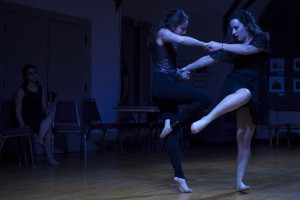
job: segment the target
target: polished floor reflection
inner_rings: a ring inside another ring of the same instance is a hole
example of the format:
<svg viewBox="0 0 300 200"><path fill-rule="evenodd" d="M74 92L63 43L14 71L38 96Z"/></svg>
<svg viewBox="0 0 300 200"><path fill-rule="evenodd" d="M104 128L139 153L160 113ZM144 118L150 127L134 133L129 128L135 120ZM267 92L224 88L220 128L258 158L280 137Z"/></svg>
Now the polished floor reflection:
<svg viewBox="0 0 300 200"><path fill-rule="evenodd" d="M15 163L1 163L0 170L0 200L18 199L27 200L43 199L68 200L113 199L117 200L134 199L157 200L161 199L188 200L198 199L213 200L217 199L256 200L293 200L300 199L300 144L289 146L269 147L266 141L262 144L257 144L253 150L252 158L245 181L252 188L249 194L240 194L235 191L235 161L236 151L235 144L217 145L210 144L202 145L196 148L182 147L183 164L188 184L195 191L190 194L182 194L177 191L172 181L172 171L166 153L145 152L139 149L128 149L124 155L120 155L119 150L113 150L104 156L98 152L89 152L88 161L86 167L79 159L79 154L75 153L64 155L55 155L61 163L60 167L54 167L44 164L42 157L38 157L35 169L24 166L19 166Z"/></svg>

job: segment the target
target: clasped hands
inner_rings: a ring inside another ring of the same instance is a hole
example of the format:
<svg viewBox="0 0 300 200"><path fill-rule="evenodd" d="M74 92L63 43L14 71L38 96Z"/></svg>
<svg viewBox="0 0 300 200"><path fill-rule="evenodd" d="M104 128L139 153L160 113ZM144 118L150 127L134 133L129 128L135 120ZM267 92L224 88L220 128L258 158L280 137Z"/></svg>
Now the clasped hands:
<svg viewBox="0 0 300 200"><path fill-rule="evenodd" d="M178 69L177 74L178 74L178 78L181 80L186 80L190 79L190 71L188 70Z"/></svg>
<svg viewBox="0 0 300 200"><path fill-rule="evenodd" d="M223 43L215 42L216 41L211 41L207 43L206 42L203 48L208 51L210 52L215 51L222 49L223 49Z"/></svg>

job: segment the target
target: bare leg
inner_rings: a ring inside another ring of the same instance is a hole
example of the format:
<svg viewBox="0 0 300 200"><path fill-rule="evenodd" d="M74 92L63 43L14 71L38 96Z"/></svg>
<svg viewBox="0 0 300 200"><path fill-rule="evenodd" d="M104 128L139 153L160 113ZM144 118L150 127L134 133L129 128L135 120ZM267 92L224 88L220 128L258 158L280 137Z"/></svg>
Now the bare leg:
<svg viewBox="0 0 300 200"><path fill-rule="evenodd" d="M53 114L51 113L49 113L45 119L41 122L39 136L40 144L43 146L46 153L47 159L47 163L51 165L59 165L59 163L53 158L52 147L52 128Z"/></svg>
<svg viewBox="0 0 300 200"><path fill-rule="evenodd" d="M174 181L177 186L179 191L183 193L191 193L192 191L187 185L185 179L177 177L174 177Z"/></svg>
<svg viewBox="0 0 300 200"><path fill-rule="evenodd" d="M41 146L45 145L45 138L48 133L49 129L51 129L53 120L53 114L51 113L49 113L45 119L41 122L40 126L39 137L39 142Z"/></svg>
<svg viewBox="0 0 300 200"><path fill-rule="evenodd" d="M251 148L250 150L251 143L251 139L253 135L255 129L255 125L253 125L251 116L248 108L243 108L237 111L237 142L238 146L237 165L237 191L244 193L249 191L250 189L251 188L243 183L243 179L247 170L247 169L251 155Z"/></svg>
<svg viewBox="0 0 300 200"><path fill-rule="evenodd" d="M53 165L55 166L61 164L55 160L53 156L52 149L52 133L51 129L49 129L45 138L45 144L44 148L47 156L47 162L49 165Z"/></svg>
<svg viewBox="0 0 300 200"><path fill-rule="evenodd" d="M191 132L193 133L197 133L201 131L203 129L211 122L215 119L224 114L228 112L230 112L239 108L247 103L248 103L251 98L251 94L249 90L245 88L241 88L234 93L227 96L207 115L195 122L191 125Z"/></svg>

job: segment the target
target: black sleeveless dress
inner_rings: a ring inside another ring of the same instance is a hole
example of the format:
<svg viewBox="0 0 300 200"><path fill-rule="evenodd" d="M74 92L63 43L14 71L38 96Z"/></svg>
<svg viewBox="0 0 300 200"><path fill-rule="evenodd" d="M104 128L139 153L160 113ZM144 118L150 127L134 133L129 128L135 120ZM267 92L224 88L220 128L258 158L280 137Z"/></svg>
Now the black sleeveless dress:
<svg viewBox="0 0 300 200"><path fill-rule="evenodd" d="M28 89L25 87L21 87L24 91L25 95L22 102L22 113L23 119L25 124L31 127L35 133L39 133L39 131L40 125L43 119L45 119L46 115L42 113L42 88L38 86L38 91L36 92L32 92Z"/></svg>
<svg viewBox="0 0 300 200"><path fill-rule="evenodd" d="M259 34L254 37L250 43L252 45L259 48L263 48L265 50L255 54L247 55L241 55L228 52L222 50L216 51L209 55L215 60L222 61L234 64L233 70L228 74L224 83L221 90L220 98L222 99L226 96L233 93L241 88L247 88L251 93L252 97L249 103L245 106L249 107L252 119L254 124L267 124L268 122L269 111L268 100L268 90L266 78L266 65L268 60L270 48L268 38L263 34Z"/></svg>

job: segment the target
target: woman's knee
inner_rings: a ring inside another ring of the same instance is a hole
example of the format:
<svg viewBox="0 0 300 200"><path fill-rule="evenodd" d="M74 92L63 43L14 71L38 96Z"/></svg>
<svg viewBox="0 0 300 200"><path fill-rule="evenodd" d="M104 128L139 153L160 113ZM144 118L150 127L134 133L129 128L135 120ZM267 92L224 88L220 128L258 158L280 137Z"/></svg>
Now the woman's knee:
<svg viewBox="0 0 300 200"><path fill-rule="evenodd" d="M237 91L241 96L242 98L246 100L250 100L252 96L252 95L249 89L245 88L242 88Z"/></svg>

